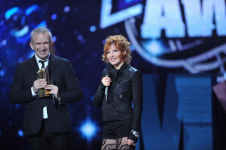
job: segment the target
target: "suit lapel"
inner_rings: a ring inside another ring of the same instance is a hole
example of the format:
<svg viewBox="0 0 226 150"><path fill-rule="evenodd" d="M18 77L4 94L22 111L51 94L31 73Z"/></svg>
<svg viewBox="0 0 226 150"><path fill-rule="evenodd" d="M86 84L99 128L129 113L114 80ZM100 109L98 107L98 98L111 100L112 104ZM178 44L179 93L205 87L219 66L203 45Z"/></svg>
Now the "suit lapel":
<svg viewBox="0 0 226 150"><path fill-rule="evenodd" d="M30 69L34 72L37 72L39 70L37 62L35 58L35 55L30 59L29 64Z"/></svg>
<svg viewBox="0 0 226 150"><path fill-rule="evenodd" d="M49 63L50 64L48 64L50 79L52 75L51 74L54 70L56 66L57 62L57 59L54 55L50 54Z"/></svg>

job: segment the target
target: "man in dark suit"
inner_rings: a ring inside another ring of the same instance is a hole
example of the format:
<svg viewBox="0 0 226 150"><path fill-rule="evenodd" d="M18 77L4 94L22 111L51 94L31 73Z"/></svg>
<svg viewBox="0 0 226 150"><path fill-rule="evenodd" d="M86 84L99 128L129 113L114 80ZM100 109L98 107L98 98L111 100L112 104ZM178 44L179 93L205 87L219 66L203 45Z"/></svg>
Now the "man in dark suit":
<svg viewBox="0 0 226 150"><path fill-rule="evenodd" d="M67 104L82 99L83 94L75 74L69 61L66 59L52 55L49 51L52 45L53 45L51 32L47 28L41 27L33 30L31 34L31 38L30 47L35 51L35 55L31 58L25 61L18 64L15 74L10 94L10 102L13 104L19 104L24 102L26 104L25 108L23 124L24 132L25 135L28 135L28 139L32 149L46 150L44 149L64 150L68 149L69 135L71 129ZM47 85L46 79L38 79L36 74L38 70L43 68L48 68L50 78L54 81L54 85ZM39 88L44 88L50 91L51 96L42 98L37 95Z"/></svg>

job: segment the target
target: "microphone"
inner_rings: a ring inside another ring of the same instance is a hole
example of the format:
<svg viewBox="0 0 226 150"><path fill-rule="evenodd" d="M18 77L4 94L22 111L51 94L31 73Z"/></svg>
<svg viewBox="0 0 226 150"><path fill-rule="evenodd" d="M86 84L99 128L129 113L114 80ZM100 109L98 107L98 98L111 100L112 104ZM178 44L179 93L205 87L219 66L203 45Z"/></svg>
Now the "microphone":
<svg viewBox="0 0 226 150"><path fill-rule="evenodd" d="M106 86L105 89L105 94L106 100L107 102L108 92L108 88L110 87ZM108 76L109 78L110 74L107 70L106 75L107 78Z"/></svg>
<svg viewBox="0 0 226 150"><path fill-rule="evenodd" d="M58 102L55 98L55 96L56 95L52 94L53 103L55 104L56 109L58 109ZM50 84L53 85L54 85L54 78L51 78L50 80Z"/></svg>
<svg viewBox="0 0 226 150"><path fill-rule="evenodd" d="M50 84L53 85L54 85L54 79L52 77L50 80ZM56 95L52 94L53 103L55 103L55 96Z"/></svg>

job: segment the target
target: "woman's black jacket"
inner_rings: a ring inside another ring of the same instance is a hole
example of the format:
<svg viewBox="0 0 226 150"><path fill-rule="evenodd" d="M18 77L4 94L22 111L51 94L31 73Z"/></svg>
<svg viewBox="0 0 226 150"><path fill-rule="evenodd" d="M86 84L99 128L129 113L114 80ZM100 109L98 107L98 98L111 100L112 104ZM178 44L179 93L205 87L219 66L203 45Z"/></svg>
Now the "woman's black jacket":
<svg viewBox="0 0 226 150"><path fill-rule="evenodd" d="M109 85L107 101L105 95L105 87L101 81L98 89L94 97L93 102L96 107L98 107L102 106L102 111L103 121L112 121L123 120L131 118L133 118L132 129L138 132L139 132L140 128L142 111L143 107L143 86L142 73L128 64L123 64L119 70L116 70L113 65L109 65L103 70L102 74L101 79L107 75L105 74L108 74L112 81L110 87Z"/></svg>

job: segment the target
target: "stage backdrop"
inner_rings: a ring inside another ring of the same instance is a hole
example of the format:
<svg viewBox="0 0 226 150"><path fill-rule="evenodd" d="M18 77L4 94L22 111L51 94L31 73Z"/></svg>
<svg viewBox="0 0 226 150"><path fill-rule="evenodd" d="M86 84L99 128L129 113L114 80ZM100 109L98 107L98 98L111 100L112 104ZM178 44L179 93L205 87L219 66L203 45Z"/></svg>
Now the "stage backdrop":
<svg viewBox="0 0 226 150"><path fill-rule="evenodd" d="M171 73L185 73L195 78L191 79L183 76L175 77L172 75L168 76L167 82L174 81L174 89L177 94L182 94L182 97L173 102L172 107L178 106L178 111L172 110L168 107L166 107L167 112L174 115L175 125L182 129L173 134L171 144L174 142L174 149L192 149L190 139L195 140L198 138L203 138L206 134L195 134L196 128L190 128L191 123L199 123L200 120L189 120L190 116L184 117L184 106L190 106L183 97L184 92L179 89L187 84L192 88L191 82L195 82L200 81L200 86L209 96L204 108L200 111L205 111L203 129L199 132L208 132L207 142L212 141L212 118L209 116L212 112L211 105L211 90L207 88L211 88L210 77L206 75L202 78L193 74L214 73L225 73L226 31L226 4L225 0L86 0L57 1L55 0L44 1L34 0L30 1L22 0L0 0L0 117L0 149L29 149L28 141L24 135L22 127L22 123L24 108L24 104L18 105L13 105L9 103L9 94L15 71L17 64L33 56L34 53L29 46L31 32L34 28L43 26L48 28L53 34L54 47L50 50L55 55L69 59L81 85L84 95L83 100L69 105L72 127L71 140L70 144L73 149L83 150L88 149L92 150L100 149L103 124L101 120L101 108L95 108L92 103L92 99L97 89L102 71L106 65L102 60L103 47L106 37L110 35L120 34L125 36L132 43L131 47L133 59L131 65L140 70L143 74L154 73L161 76L161 82L166 82L166 74ZM168 99L162 101L154 97L153 89L149 94L153 93L152 96L144 98L145 103L150 102L144 108L144 112L143 125L148 124L152 125L157 122L154 117L145 118L149 113L153 114L157 113L152 105L156 101L147 101L152 97L159 101L160 117L163 116L164 102L171 103ZM142 137L147 137L138 144L140 149L149 149L147 140L155 138L146 134ZM152 129L142 126L142 132L152 134ZM200 109L197 105L200 99L195 100L194 95L192 102L197 109ZM144 79L148 82L153 82L152 76L146 75ZM214 143L206 145L203 141L199 144L214 148ZM164 135L159 128L155 135ZM145 84L145 91L151 85ZM183 120L187 121L185 126L182 124ZM187 134L192 134L192 138L188 138ZM199 89L192 89L194 94ZM167 86L162 86L164 92ZM184 137L181 144L180 137ZM160 121L163 127L165 123ZM197 114L196 110L193 114ZM151 119L149 123L147 119ZM181 136L182 132L185 136ZM193 111L188 108L188 111ZM201 100L203 103L203 96ZM202 114L199 119L203 117Z"/></svg>

